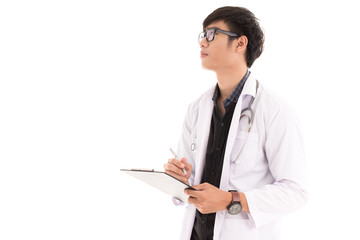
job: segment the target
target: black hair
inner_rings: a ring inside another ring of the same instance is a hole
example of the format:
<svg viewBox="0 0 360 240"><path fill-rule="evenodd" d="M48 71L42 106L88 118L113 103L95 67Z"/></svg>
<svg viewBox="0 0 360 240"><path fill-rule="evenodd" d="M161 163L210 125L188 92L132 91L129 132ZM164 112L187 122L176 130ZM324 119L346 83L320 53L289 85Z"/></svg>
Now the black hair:
<svg viewBox="0 0 360 240"><path fill-rule="evenodd" d="M259 24L259 21L252 12L245 8L241 7L232 7L228 6L219 8L212 12L203 22L203 28L204 30L211 24L218 21L223 20L229 28L230 32L236 33L239 36L245 35L248 39L248 43L246 53L246 61L249 68L253 65L254 61L260 56L263 50L265 37L263 32ZM229 37L229 41L233 41L237 37Z"/></svg>

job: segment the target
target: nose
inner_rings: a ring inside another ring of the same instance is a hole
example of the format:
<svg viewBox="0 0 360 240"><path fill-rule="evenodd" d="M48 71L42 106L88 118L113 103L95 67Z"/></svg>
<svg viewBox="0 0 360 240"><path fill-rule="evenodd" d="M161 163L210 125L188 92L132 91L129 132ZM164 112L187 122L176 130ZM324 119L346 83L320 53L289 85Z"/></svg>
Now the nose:
<svg viewBox="0 0 360 240"><path fill-rule="evenodd" d="M208 45L208 43L205 36L199 43L201 49L202 48L206 48Z"/></svg>

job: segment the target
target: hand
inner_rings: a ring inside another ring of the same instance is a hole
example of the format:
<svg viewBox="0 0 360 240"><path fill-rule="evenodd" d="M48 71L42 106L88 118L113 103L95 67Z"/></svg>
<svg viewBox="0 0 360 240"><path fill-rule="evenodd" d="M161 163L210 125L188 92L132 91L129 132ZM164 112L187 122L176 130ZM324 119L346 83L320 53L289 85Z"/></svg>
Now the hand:
<svg viewBox="0 0 360 240"><path fill-rule="evenodd" d="M189 162L188 164L185 158L180 159L182 160L180 161L176 160L178 159L172 158L168 160L168 163L164 164L164 166L165 172L174 177L187 184L189 184L188 181L189 177L190 179L192 168L192 166ZM187 173L186 175L182 170L184 167Z"/></svg>
<svg viewBox="0 0 360 240"><path fill-rule="evenodd" d="M190 190L190 189L185 190L185 192L189 197L188 202L194 205L201 213L206 214L212 213L220 211L225 210L232 200L232 196L230 192L224 191L208 183L204 183L199 185L191 186L199 191Z"/></svg>

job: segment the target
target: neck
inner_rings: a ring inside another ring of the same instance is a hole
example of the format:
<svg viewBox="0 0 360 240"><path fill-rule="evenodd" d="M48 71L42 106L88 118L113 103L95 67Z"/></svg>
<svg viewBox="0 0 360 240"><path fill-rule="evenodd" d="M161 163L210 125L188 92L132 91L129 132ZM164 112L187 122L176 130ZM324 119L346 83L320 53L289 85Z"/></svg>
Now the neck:
<svg viewBox="0 0 360 240"><path fill-rule="evenodd" d="M218 82L219 90L220 88L221 99L224 100L230 96L230 95L245 75L247 71L247 67L246 66L244 67L239 67L230 71L218 72L216 72Z"/></svg>

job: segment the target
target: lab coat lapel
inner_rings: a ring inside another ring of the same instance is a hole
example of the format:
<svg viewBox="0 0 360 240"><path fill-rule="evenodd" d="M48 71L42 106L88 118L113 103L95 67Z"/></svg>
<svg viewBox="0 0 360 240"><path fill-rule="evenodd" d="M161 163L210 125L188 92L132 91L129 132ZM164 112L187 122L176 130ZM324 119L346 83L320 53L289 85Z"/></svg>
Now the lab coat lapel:
<svg viewBox="0 0 360 240"><path fill-rule="evenodd" d="M245 107L243 103L246 103L250 96L255 96L256 90L256 81L251 72L245 84L241 94L236 105L230 127L228 136L224 158L220 185L220 189L225 190L223 191L234 190L229 188L230 159L231 152L233 151L233 146L237 135L241 113L241 110ZM225 215L224 211L220 211L222 212L217 212L215 225L214 228L214 239L216 240L221 239L220 236L222 226Z"/></svg>
<svg viewBox="0 0 360 240"><path fill-rule="evenodd" d="M223 163L223 168L222 172L220 185L220 189L227 191L228 190L229 176L230 160L230 156L236 136L237 131L239 124L240 114L241 116L242 97L240 96L236 105L233 115L231 123L227 140L224 158Z"/></svg>
<svg viewBox="0 0 360 240"><path fill-rule="evenodd" d="M199 108L198 123L201 123L197 126L198 130L197 137L198 135L198 146L202 146L198 151L196 159L196 170L195 174L194 185L200 184L203 172L205 162L207 146L210 128L212 115L214 104L212 98L215 88L211 88L205 95L201 100L199 104Z"/></svg>
<svg viewBox="0 0 360 240"><path fill-rule="evenodd" d="M198 146L203 146L198 149L198 153L196 157L196 165L195 174L194 185L200 184L205 162L207 146L211 122L212 115L214 104L212 98L215 88L215 86L205 93L205 96L201 100L199 104L199 108L198 123L201 123L197 126ZM235 139L237 134L241 112L243 108L243 103L244 98L248 95L255 96L256 81L251 72L247 81L236 105L233 116L229 132L224 159L222 174L220 185L220 189L228 190L229 175L230 161L230 157Z"/></svg>
<svg viewBox="0 0 360 240"><path fill-rule="evenodd" d="M241 113L241 110L246 107L243 103L249 102L250 96L255 96L256 92L256 80L251 72L245 84L241 94L236 105L232 119L227 141L225 153L224 157L222 175L220 185L220 189L228 190L229 184L230 157L237 134L238 130Z"/></svg>

